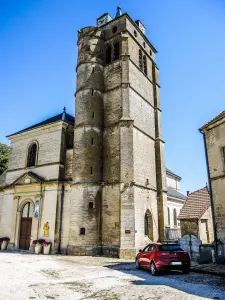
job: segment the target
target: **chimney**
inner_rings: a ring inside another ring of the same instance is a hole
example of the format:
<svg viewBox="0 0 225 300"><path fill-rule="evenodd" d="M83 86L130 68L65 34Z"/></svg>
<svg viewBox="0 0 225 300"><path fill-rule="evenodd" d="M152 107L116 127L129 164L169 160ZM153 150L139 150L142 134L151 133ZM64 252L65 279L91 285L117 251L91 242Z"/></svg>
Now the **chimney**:
<svg viewBox="0 0 225 300"><path fill-rule="evenodd" d="M187 197L189 195L190 191L187 191Z"/></svg>

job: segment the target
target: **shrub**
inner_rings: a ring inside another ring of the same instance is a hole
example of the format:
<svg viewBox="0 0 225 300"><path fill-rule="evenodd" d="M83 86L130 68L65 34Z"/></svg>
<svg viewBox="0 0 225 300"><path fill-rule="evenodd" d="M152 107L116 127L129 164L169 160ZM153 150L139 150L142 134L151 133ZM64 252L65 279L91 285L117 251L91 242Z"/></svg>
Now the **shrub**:
<svg viewBox="0 0 225 300"><path fill-rule="evenodd" d="M44 239L36 239L38 240L33 240L32 244L35 245L41 244L41 245L46 242L45 241Z"/></svg>
<svg viewBox="0 0 225 300"><path fill-rule="evenodd" d="M5 241L9 242L10 238L6 237L4 237L0 239L2 240L0 241Z"/></svg>
<svg viewBox="0 0 225 300"><path fill-rule="evenodd" d="M48 241L44 241L42 244L43 248L44 247L51 245L52 245L52 242Z"/></svg>

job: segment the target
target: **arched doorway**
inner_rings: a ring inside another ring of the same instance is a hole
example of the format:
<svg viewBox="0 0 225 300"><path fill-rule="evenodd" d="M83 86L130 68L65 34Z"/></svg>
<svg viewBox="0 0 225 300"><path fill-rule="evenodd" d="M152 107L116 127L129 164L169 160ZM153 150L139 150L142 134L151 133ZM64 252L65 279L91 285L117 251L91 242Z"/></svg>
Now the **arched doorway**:
<svg viewBox="0 0 225 300"><path fill-rule="evenodd" d="M151 240L153 241L153 221L151 212L148 210L150 209L148 209L145 214L144 222L145 226L144 225L145 229L145 236L146 236Z"/></svg>
<svg viewBox="0 0 225 300"><path fill-rule="evenodd" d="M32 204L29 202L27 202L24 206L22 212L21 218L20 235L19 244L19 248L25 250L29 250L30 244L31 233L32 221Z"/></svg>

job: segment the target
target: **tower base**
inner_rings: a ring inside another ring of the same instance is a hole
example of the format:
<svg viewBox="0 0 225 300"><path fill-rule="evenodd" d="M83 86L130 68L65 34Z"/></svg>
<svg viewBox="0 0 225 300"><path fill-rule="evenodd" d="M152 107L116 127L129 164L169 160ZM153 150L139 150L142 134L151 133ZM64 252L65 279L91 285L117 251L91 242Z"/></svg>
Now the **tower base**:
<svg viewBox="0 0 225 300"><path fill-rule="evenodd" d="M136 249L120 249L119 246L100 246L102 245L95 246L97 245L91 246L84 246L68 245L67 250L67 254L73 256L102 256L119 258L124 259L135 259L136 255Z"/></svg>

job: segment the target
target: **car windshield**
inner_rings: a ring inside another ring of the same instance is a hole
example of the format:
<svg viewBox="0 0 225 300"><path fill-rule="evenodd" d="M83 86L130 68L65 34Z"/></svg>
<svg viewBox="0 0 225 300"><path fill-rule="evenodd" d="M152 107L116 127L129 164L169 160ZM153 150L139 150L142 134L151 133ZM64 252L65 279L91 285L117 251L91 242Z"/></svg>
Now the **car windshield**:
<svg viewBox="0 0 225 300"><path fill-rule="evenodd" d="M181 245L163 245L159 247L160 250L165 251L185 251L179 246Z"/></svg>

